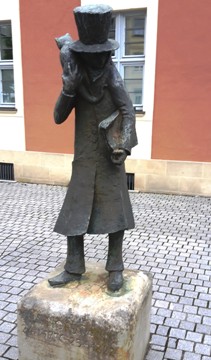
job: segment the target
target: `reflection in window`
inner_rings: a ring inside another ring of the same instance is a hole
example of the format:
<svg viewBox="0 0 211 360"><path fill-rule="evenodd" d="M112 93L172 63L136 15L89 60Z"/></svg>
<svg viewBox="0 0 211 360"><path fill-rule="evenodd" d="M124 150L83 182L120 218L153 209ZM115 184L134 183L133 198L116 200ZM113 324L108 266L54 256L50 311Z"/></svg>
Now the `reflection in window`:
<svg viewBox="0 0 211 360"><path fill-rule="evenodd" d="M15 102L14 93L14 85L13 70L11 69L5 69L3 70L2 71L2 88L3 102L6 103L13 103Z"/></svg>
<svg viewBox="0 0 211 360"><path fill-rule="evenodd" d="M112 17L110 27L109 33L109 37L110 39L114 39L115 41L115 17Z"/></svg>
<svg viewBox="0 0 211 360"><path fill-rule="evenodd" d="M0 22L0 106L14 106L15 101L14 86L13 63L13 56L12 41L11 22Z"/></svg>
<svg viewBox="0 0 211 360"><path fill-rule="evenodd" d="M133 103L135 104L139 104L141 103L142 95L143 75L143 66L134 66L130 65L132 66L124 66L124 82Z"/></svg>
<svg viewBox="0 0 211 360"><path fill-rule="evenodd" d="M12 46L12 40L11 29L11 25L9 24L0 24L0 46L1 60L11 60L13 59Z"/></svg>
<svg viewBox="0 0 211 360"><path fill-rule="evenodd" d="M145 19L145 15L144 18L142 13L139 14L141 15L134 17L134 15L130 15L126 16L125 21L125 55L144 55L144 39Z"/></svg>

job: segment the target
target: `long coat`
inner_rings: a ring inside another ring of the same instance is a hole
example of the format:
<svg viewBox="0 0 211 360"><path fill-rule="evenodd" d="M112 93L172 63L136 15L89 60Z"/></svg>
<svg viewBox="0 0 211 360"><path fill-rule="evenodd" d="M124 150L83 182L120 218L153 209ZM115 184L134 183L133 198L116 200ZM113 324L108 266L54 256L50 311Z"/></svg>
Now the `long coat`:
<svg viewBox="0 0 211 360"><path fill-rule="evenodd" d="M108 118L118 109L121 116L120 140L116 147L123 149L130 155L131 148L137 144L135 128L135 117L132 103L125 89L121 78L113 63L110 58L103 71L92 76L88 75L84 68L82 78L74 96L70 97L61 93L57 101L55 108L54 115L56 123L62 123L68 116L73 108L75 108L75 139L74 160L72 166L72 175L65 199L55 226L54 231L67 236L73 236L87 233L94 234L113 233L120 230L130 229L134 227L134 221L128 192L124 165L114 165L111 160L112 149L108 144L104 135L99 129L102 121Z"/></svg>

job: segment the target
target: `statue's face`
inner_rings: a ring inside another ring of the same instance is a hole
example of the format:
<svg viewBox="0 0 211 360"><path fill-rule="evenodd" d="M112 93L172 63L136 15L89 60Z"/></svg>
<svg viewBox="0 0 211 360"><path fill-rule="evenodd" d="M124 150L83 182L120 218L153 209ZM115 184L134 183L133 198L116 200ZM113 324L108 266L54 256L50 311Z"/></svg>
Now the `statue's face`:
<svg viewBox="0 0 211 360"><path fill-rule="evenodd" d="M84 64L94 69L100 70L98 69L103 69L111 53L109 52L102 52L100 53L80 53L80 57L82 60Z"/></svg>

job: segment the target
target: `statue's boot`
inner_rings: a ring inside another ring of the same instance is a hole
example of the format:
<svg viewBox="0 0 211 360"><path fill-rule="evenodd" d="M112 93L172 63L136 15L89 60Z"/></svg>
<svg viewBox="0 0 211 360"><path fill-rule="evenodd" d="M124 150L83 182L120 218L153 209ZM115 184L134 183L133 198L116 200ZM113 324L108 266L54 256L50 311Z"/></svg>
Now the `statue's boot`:
<svg viewBox="0 0 211 360"><path fill-rule="evenodd" d="M68 236L67 239L67 255L66 262L64 267L64 271L52 278L48 279L49 283L52 287L59 287L69 283L70 282L74 281L78 281L81 279L81 275L85 272L84 247L83 234L79 236Z"/></svg>
<svg viewBox="0 0 211 360"><path fill-rule="evenodd" d="M109 273L109 277L107 285L108 289L109 290L114 292L120 290L123 284L124 279L123 278L123 272L124 268L122 254L122 245L123 241L124 231L120 231L118 232L109 234L109 239L108 256L106 265L106 269Z"/></svg>
<svg viewBox="0 0 211 360"><path fill-rule="evenodd" d="M81 279L81 275L79 274L70 274L65 270L58 275L52 278L48 279L49 284L53 287L60 287L65 285L73 281L79 281Z"/></svg>

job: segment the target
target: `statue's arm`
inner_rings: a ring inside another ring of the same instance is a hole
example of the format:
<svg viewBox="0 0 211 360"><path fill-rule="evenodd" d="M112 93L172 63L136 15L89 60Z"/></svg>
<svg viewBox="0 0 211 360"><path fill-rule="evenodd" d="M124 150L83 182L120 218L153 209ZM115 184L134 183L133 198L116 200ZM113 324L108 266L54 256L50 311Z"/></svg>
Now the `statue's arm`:
<svg viewBox="0 0 211 360"><path fill-rule="evenodd" d="M109 80L109 89L113 100L116 107L120 112L122 116L122 130L121 139L122 137L121 147L127 154L131 154L131 148L137 145L137 137L135 127L135 114L132 102L127 91L126 90L122 79L114 64L111 65Z"/></svg>
<svg viewBox="0 0 211 360"><path fill-rule="evenodd" d="M64 122L67 118L75 106L75 95L65 95L63 91L62 91L56 103L54 110L54 120L56 124L60 124Z"/></svg>
<svg viewBox="0 0 211 360"><path fill-rule="evenodd" d="M62 78L63 88L61 93L56 103L54 111L54 119L56 124L60 124L64 122L67 118L75 106L75 100L77 88L81 80L82 76L77 63L77 60L73 52L70 50L69 45L72 41L72 40L69 34L68 34L56 39L57 45L61 49L60 53L60 57L61 63L63 70Z"/></svg>

